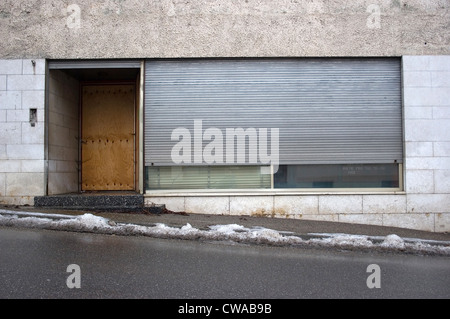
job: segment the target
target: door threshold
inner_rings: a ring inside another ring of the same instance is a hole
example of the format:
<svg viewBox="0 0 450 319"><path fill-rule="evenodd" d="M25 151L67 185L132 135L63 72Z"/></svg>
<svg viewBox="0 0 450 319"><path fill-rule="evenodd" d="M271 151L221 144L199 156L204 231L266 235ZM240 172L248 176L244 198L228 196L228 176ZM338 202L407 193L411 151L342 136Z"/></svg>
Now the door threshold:
<svg viewBox="0 0 450 319"><path fill-rule="evenodd" d="M102 192L95 192L75 193L34 197L34 206L44 208L54 208L72 210L103 211L128 212L136 212L141 211L144 207L144 195L134 192L125 192L121 191L115 192L108 191Z"/></svg>

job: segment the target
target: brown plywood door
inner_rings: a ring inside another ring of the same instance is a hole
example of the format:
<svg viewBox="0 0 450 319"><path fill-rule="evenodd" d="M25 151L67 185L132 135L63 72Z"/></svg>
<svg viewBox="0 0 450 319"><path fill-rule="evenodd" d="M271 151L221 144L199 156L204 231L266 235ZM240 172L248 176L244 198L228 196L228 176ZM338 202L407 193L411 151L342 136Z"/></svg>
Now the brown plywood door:
<svg viewBox="0 0 450 319"><path fill-rule="evenodd" d="M135 190L135 180L134 154L135 144L135 85L84 85L82 89L81 155L82 159L81 176L81 189L85 191L106 190Z"/></svg>

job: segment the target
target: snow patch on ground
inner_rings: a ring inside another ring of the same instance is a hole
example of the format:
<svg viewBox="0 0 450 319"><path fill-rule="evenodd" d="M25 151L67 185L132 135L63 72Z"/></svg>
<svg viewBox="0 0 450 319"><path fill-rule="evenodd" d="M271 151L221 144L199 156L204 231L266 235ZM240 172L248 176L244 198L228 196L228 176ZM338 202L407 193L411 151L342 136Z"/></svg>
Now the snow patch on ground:
<svg viewBox="0 0 450 319"><path fill-rule="evenodd" d="M373 237L362 235L338 234L311 234L314 238L302 239L300 235L285 234L276 230L259 227L250 228L235 224L210 226L207 230L198 229L189 224L179 227L173 227L160 223L148 226L115 222L102 217L91 214L86 214L78 216L56 215L47 215L52 218L47 218L45 214L28 216L24 213L0 211L0 225L59 230L135 236L145 236L161 238L192 239L197 239L217 241L230 241L246 243L258 243L276 245L284 245L322 247L335 247L347 249L357 248L415 252L420 253L430 253L450 256L450 242L435 242L429 244L418 239L406 240L394 234L384 237Z"/></svg>
<svg viewBox="0 0 450 319"><path fill-rule="evenodd" d="M406 246L405 241L400 237L394 234L390 234L392 235L388 235L381 244L382 247L390 247L400 249L404 249Z"/></svg>
<svg viewBox="0 0 450 319"><path fill-rule="evenodd" d="M365 247L370 247L374 244L369 240L367 236L360 235L338 234L332 234L327 238L310 239L311 242L322 244L328 244L332 246L344 246Z"/></svg>

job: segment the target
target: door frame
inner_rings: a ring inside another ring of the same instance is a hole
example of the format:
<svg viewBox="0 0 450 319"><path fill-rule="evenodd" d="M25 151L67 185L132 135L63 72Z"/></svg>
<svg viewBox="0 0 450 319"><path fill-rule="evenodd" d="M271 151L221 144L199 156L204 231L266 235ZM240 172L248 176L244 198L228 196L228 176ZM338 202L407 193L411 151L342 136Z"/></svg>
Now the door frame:
<svg viewBox="0 0 450 319"><path fill-rule="evenodd" d="M58 151L50 149L49 131L51 130L49 113L51 101L50 94L51 85L50 76L51 72L55 71L60 71L72 79L79 82L74 89L80 93L81 89L80 84L90 78L94 71L102 72L100 71L117 71L120 75L121 69L130 70L135 70L136 74L134 77L124 76L123 80L125 80L135 83L136 93L135 113L136 121L136 131L135 182L135 193L144 194L144 139L143 135L144 129L144 97L145 61L141 59L81 59L73 60L68 59L66 60L46 60L46 82L45 105L45 172L44 176L45 194L49 196L49 183L56 180L54 168L50 167L52 158L56 155ZM71 161L76 162L75 174L78 175L78 179L71 182L72 189L76 190L81 193L81 175L80 166L81 155L79 151ZM53 187L51 195L67 193L64 188ZM77 140L81 139L81 118L79 120ZM80 116L81 108L81 96L78 99L78 116ZM121 80L120 76L115 80ZM48 176L52 173L52 177Z"/></svg>
<svg viewBox="0 0 450 319"><path fill-rule="evenodd" d="M82 129L83 125L83 88L87 86L99 86L132 85L134 89L135 94L133 104L134 119L133 120L133 129L134 133L133 140L134 138L133 147L133 180L134 184L133 189L129 191L138 191L139 187L138 168L139 161L138 160L138 151L139 147L138 142L139 144L138 134L139 124L137 121L139 108L138 101L138 86L136 81L82 81L79 88L80 96L79 119L79 132L80 136L79 141L79 184L79 188L80 192L92 192L89 190L83 190L82 186L83 180L83 163L82 158L83 154L82 139L83 133Z"/></svg>

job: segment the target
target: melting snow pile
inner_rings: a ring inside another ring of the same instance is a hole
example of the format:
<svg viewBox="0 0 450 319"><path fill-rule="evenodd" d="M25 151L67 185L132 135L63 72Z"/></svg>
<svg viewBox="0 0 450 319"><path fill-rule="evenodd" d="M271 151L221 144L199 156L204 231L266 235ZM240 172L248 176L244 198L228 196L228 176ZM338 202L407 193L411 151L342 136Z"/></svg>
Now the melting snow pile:
<svg viewBox="0 0 450 319"><path fill-rule="evenodd" d="M158 223L151 226L145 226L133 224L116 223L105 218L90 214L86 214L70 218L58 219L46 218L43 214L39 216L23 217L13 214L7 216L1 215L2 211L0 211L0 225L11 226L16 226L47 229L59 229L72 231L89 232L94 232L105 234L130 235L138 235L165 238L194 239L219 240L225 240L267 243L299 243L302 241L299 237L291 236L283 236L277 231L264 228L246 228L237 224L209 226L209 230L202 230L195 228L188 224L182 227L171 227L161 223Z"/></svg>
<svg viewBox="0 0 450 319"><path fill-rule="evenodd" d="M383 247L392 247L396 248L403 249L407 246L405 246L405 241L401 238L398 236L394 234L387 236L381 245Z"/></svg>
<svg viewBox="0 0 450 319"><path fill-rule="evenodd" d="M323 234L329 236L328 238L309 239L311 242L315 243L328 245L333 246L345 246L366 247L370 247L374 244L369 240L367 236L358 235L340 234Z"/></svg>
<svg viewBox="0 0 450 319"><path fill-rule="evenodd" d="M117 223L108 219L90 214L75 216L41 214L37 213L33 214L7 211L0 210L0 225L59 230L63 230L83 232L93 232L107 234L145 236L160 238L193 239L220 241L229 241L247 243L258 243L276 245L284 245L353 248L374 248L382 250L395 250L450 255L450 242L440 242L431 244L417 239L410 239L406 241L395 234L384 237L373 237L361 235L337 234L308 234L313 238L303 239L299 236L285 234L275 230L259 227L249 228L235 224L210 226L207 230L198 229L187 224L182 227L173 227L160 223L148 226L121 223Z"/></svg>

